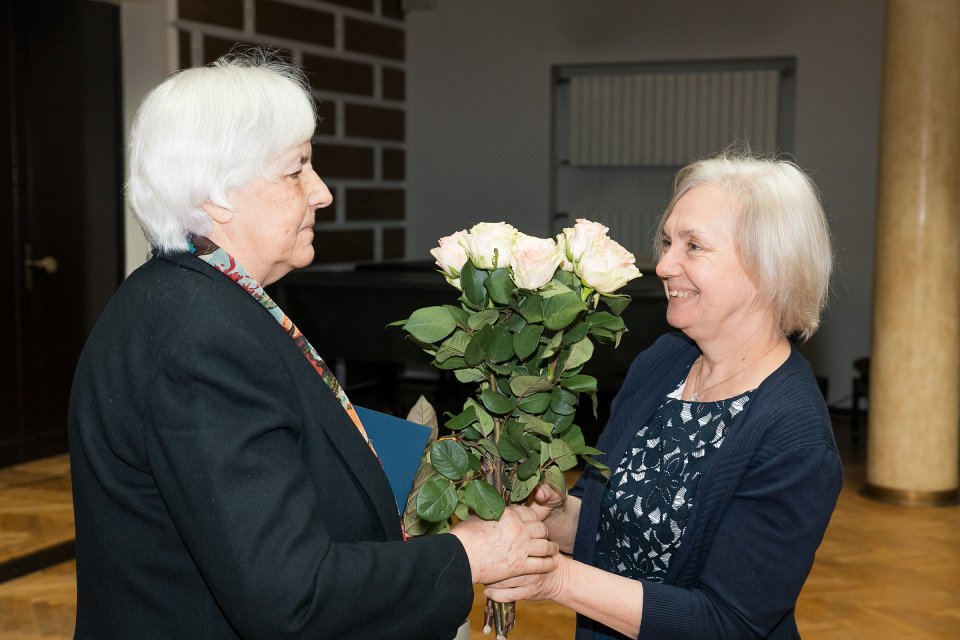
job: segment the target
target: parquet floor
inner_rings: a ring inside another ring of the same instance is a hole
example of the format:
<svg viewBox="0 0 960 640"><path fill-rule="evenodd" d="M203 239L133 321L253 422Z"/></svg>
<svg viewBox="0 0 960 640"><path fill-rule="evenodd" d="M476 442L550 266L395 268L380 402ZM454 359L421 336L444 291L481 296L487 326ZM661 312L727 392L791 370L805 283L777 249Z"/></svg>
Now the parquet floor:
<svg viewBox="0 0 960 640"><path fill-rule="evenodd" d="M935 509L902 508L874 502L858 495L865 474L861 450L844 453L848 478L814 567L798 603L798 623L804 640L954 640L960 637L960 506ZM0 584L0 640L71 639L75 607L75 566L71 561ZM13 522L12 534L0 534L0 539L23 545L23 513L29 514L49 532L59 526L72 531L72 516L63 515L69 508L69 483L64 481L65 461L53 459L28 470L0 470L0 529ZM518 624L510 640L565 640L573 637L574 616L571 612L551 603L519 603ZM477 588L471 623L471 640L491 640L492 636L482 636L482 590ZM21 498L26 494L47 502L28 508ZM836 424L838 443L849 443L843 424ZM4 511L12 504L18 517ZM4 495L13 488L16 500Z"/></svg>

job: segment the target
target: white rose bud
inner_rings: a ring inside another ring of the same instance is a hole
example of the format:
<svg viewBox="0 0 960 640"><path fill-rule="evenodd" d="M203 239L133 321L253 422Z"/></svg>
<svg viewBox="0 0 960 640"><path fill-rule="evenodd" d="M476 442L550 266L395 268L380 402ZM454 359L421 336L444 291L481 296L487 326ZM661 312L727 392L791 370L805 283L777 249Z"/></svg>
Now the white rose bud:
<svg viewBox="0 0 960 640"><path fill-rule="evenodd" d="M519 289L534 290L538 289L550 281L562 259L562 254L553 239L542 239L519 233L515 240L510 265L512 269L514 282Z"/></svg>
<svg viewBox="0 0 960 640"><path fill-rule="evenodd" d="M436 259L436 264L447 278L448 282L459 288L452 280L458 279L462 268L468 258L463 241L467 235L466 230L462 230L440 239L438 247L430 250L430 254Z"/></svg>
<svg viewBox="0 0 960 640"><path fill-rule="evenodd" d="M641 275L638 269L634 266L635 258L630 252L609 237L604 236L594 240L583 253L577 266L577 274L583 283L599 292L608 294L612 293L633 279Z"/></svg>
<svg viewBox="0 0 960 640"><path fill-rule="evenodd" d="M556 244L561 255L560 268L565 271L570 272L574 271L573 263L570 261L568 248L567 237L565 233L561 232L556 237Z"/></svg>
<svg viewBox="0 0 960 640"><path fill-rule="evenodd" d="M468 256L477 268L489 270L498 267L508 267L513 250L513 244L518 232L513 226L503 222L498 223L479 223L472 227L464 240Z"/></svg>
<svg viewBox="0 0 960 640"><path fill-rule="evenodd" d="M581 218L576 220L576 225L572 228L567 228L563 230L566 240L567 250L566 248L567 258L574 264L576 264L594 241L600 238L606 237L609 228L601 224Z"/></svg>

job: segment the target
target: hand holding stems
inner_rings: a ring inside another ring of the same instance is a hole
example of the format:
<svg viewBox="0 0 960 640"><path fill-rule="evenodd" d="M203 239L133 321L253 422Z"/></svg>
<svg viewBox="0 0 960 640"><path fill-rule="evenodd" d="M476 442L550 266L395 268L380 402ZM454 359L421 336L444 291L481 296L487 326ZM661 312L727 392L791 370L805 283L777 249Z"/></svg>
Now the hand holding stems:
<svg viewBox="0 0 960 640"><path fill-rule="evenodd" d="M630 637L639 635L643 604L643 582L613 574L579 562L558 553L552 569L544 572L513 577L487 586L485 596L499 602L549 599L600 622ZM530 507L549 529L549 539L557 543L560 550L566 553L572 552L580 508L580 500L575 497L564 498L548 485L542 485L534 492Z"/></svg>
<svg viewBox="0 0 960 640"><path fill-rule="evenodd" d="M468 556L473 584L491 584L519 575L536 575L554 570L559 550L557 544L546 539L548 532L546 525L540 521L532 508L524 506L512 506L505 509L499 521L486 521L473 516L455 526L450 533L458 537Z"/></svg>

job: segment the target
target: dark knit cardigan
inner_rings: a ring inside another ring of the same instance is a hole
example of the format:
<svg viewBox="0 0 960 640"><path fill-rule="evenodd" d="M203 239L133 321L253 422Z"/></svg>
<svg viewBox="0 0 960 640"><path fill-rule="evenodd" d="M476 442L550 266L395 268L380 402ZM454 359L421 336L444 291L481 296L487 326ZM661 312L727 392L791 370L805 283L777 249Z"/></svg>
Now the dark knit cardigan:
<svg viewBox="0 0 960 640"><path fill-rule="evenodd" d="M842 469L825 403L807 363L794 347L787 361L763 382L704 473L678 553L674 556L663 585L645 581L640 639L673 640L708 640L758 638L786 639L799 638L794 616L795 604L835 506L842 482ZM597 444L607 465L614 468L621 460L630 440L685 375L700 352L694 343L682 335L669 333L637 357L612 405L611 417ZM571 493L582 498L573 558L592 565L602 497L606 487L602 476L589 466ZM577 640L625 637L583 616L577 616Z"/></svg>

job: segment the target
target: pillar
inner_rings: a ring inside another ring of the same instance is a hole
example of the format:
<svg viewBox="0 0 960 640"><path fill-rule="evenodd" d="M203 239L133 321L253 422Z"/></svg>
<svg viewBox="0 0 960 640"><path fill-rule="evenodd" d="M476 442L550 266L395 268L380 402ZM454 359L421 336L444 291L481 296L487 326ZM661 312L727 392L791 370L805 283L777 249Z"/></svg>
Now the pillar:
<svg viewBox="0 0 960 640"><path fill-rule="evenodd" d="M960 65L960 0L887 0L876 235L873 325L870 380L866 494L879 499L913 505L949 504L957 501L960 422Z"/></svg>

